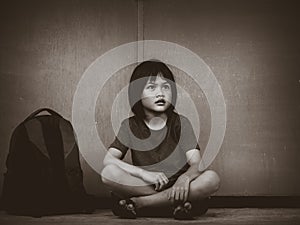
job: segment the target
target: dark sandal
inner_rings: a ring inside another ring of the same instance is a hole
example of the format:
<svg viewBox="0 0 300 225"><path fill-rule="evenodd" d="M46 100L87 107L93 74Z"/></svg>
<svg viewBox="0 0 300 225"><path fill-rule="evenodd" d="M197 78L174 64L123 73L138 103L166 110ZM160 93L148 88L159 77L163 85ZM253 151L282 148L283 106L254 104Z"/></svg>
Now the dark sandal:
<svg viewBox="0 0 300 225"><path fill-rule="evenodd" d="M173 215L174 219L179 220L190 220L194 219L191 213L192 206L190 202L185 202L183 205L179 205L174 208Z"/></svg>
<svg viewBox="0 0 300 225"><path fill-rule="evenodd" d="M123 199L115 194L116 193L111 192L111 196L113 200L112 209L113 214L121 218L131 219L135 219L137 216L136 209L135 211L135 206L134 202L130 199Z"/></svg>

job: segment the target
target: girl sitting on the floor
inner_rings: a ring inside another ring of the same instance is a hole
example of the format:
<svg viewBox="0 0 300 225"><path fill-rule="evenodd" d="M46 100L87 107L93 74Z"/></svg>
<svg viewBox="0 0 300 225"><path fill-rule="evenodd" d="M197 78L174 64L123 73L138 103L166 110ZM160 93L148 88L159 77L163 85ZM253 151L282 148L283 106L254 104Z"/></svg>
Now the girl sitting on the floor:
<svg viewBox="0 0 300 225"><path fill-rule="evenodd" d="M135 218L149 210L156 213L161 211L156 209L165 209L171 211L175 219L187 219L204 213L207 209L204 200L219 189L219 176L212 170L198 171L201 158L198 144L191 124L187 118L174 111L177 95L177 90L173 74L164 62L154 61L145 61L136 67L131 77L128 92L130 105L134 116L123 121L117 136L109 148L104 160L104 168L102 172L102 179L112 192L114 202L112 211L115 215L125 218ZM122 161L129 148L131 152L133 165Z"/></svg>

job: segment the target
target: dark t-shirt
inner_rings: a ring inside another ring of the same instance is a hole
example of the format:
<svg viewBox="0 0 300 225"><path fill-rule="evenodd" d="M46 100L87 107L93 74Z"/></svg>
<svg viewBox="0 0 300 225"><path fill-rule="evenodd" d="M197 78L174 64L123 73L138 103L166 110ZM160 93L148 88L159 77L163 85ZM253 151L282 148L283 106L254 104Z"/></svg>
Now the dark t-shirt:
<svg viewBox="0 0 300 225"><path fill-rule="evenodd" d="M187 118L174 112L172 112L168 119L165 127L160 130L152 130L146 125L144 121L135 116L125 119L122 123L117 136L110 147L118 149L122 152L122 159L130 148L131 151L133 165L138 166L147 170L150 171L164 172L168 178L173 176L177 177L186 171L189 166L187 162L185 153L192 149L200 149L191 124Z"/></svg>

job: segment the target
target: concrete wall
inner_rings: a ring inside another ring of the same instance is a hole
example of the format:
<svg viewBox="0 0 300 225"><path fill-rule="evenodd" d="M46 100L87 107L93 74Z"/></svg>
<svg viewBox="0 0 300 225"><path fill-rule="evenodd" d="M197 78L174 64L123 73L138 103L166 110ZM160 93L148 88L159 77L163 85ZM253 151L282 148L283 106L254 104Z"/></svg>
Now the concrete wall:
<svg viewBox="0 0 300 225"><path fill-rule="evenodd" d="M10 135L15 127L29 114L38 108L47 106L58 111L67 119L71 120L73 96L82 74L93 61L108 50L122 44L137 40L137 6L136 1L111 0L103 1L93 0L36 1L30 0L28 1L10 1L1 6L0 65L0 100L1 104L0 113L1 132L0 145L0 170L2 175L5 170L5 161L8 151ZM94 172L82 159L82 166L84 170L86 187L90 193L103 193L103 188L100 183L99 175ZM0 183L2 189L3 178L1 174ZM100 164L102 159L98 159Z"/></svg>
<svg viewBox="0 0 300 225"><path fill-rule="evenodd" d="M298 66L300 53L298 16L295 2L255 1L191 1L175 0L163 1L153 0L149 1L95 0L31 1L11 1L1 6L0 35L0 111L1 115L0 120L0 173L5 172L5 161L8 150L10 136L14 128L30 113L37 108L47 106L56 110L71 120L72 102L77 84L86 68L98 57L110 49L141 38L163 40L177 43L194 51L209 65L219 82L223 91L227 107L227 130L221 150L211 167L221 175L222 185L217 195L300 195L299 169L300 123L300 81ZM134 66L130 66L118 72L108 81L97 102L96 121L100 124L99 133L106 147L114 138L110 122L111 100L127 82ZM184 78L184 72L172 67L178 81L197 103L197 108L201 113L199 117L201 123L200 144L203 149L209 137L210 127L210 114L205 98L197 87L192 85L192 81ZM86 188L91 194L106 195L97 173L82 159ZM4 179L0 176L0 186Z"/></svg>
<svg viewBox="0 0 300 225"><path fill-rule="evenodd" d="M219 172L222 178L222 186L219 194L226 195L299 195L300 186L299 171L300 124L299 113L300 88L298 66L300 53L299 38L299 17L296 12L297 4L292 1L186 1L157 1L144 1L144 39L157 39L174 42L189 48L199 55L211 67L223 90L227 107L227 127L225 139L220 153L214 163L213 168Z"/></svg>

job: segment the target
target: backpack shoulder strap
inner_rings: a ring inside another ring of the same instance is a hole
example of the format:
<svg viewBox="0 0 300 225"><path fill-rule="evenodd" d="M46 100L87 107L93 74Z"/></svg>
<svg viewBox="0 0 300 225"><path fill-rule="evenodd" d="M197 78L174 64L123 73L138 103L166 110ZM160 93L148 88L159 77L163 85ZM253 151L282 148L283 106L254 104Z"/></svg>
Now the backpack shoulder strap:
<svg viewBox="0 0 300 225"><path fill-rule="evenodd" d="M70 154L76 144L76 140L74 131L72 126L70 122L64 119L60 119L59 123L59 127L61 132L63 143L64 150L64 154L65 158Z"/></svg>
<svg viewBox="0 0 300 225"><path fill-rule="evenodd" d="M25 122L24 125L26 129L29 140L48 158L50 159L50 158L45 142L44 138L43 133L42 125L38 119L31 119Z"/></svg>

